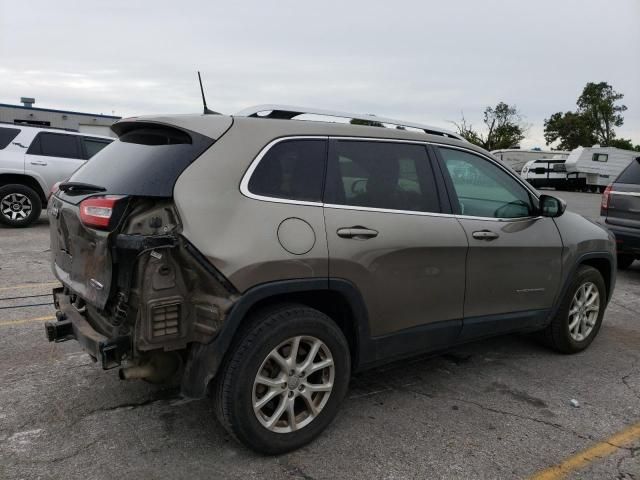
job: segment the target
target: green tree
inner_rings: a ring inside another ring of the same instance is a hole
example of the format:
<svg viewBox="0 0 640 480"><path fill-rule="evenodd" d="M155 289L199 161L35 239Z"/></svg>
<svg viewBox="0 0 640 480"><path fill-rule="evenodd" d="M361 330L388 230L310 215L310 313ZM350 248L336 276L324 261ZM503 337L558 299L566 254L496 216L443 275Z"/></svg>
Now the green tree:
<svg viewBox="0 0 640 480"><path fill-rule="evenodd" d="M368 120L354 118L350 120L350 124L355 125L367 126L382 127L384 126L381 122Z"/></svg>
<svg viewBox="0 0 640 480"><path fill-rule="evenodd" d="M640 151L640 145L633 145L632 141L629 139L620 138L620 139L617 138L610 141L608 145L609 146L627 150L633 150Z"/></svg>
<svg viewBox="0 0 640 480"><path fill-rule="evenodd" d="M585 87L577 102L578 109L578 113L583 116L592 128L600 144L604 145L608 145L615 136L614 127L620 127L625 122L622 113L628 109L625 105L617 105L615 104L625 96L613 90L613 89L607 82L593 83L589 82Z"/></svg>
<svg viewBox="0 0 640 480"><path fill-rule="evenodd" d="M544 121L544 134L547 145L557 141L560 149L571 150L579 146L590 146L594 144L599 144L603 146L610 146L615 140L615 127L619 127L625 122L621 112L628 110L626 106L617 103L625 96L615 91L612 86L605 82L596 83L588 82L584 88L582 93L577 100L577 110L573 112L557 112Z"/></svg>
<svg viewBox="0 0 640 480"><path fill-rule="evenodd" d="M549 119L545 119L544 124L544 135L547 146L558 141L557 148L561 150L572 150L580 146L590 146L597 143L597 139L590 126L586 118L578 113L572 112L556 112Z"/></svg>
<svg viewBox="0 0 640 480"><path fill-rule="evenodd" d="M487 106L484 112L483 121L486 131L482 133L474 129L472 125L466 120L463 114L460 122L452 122L460 135L468 141L488 150L492 150L510 148L516 146L525 138L526 126L523 122L522 116L515 105L512 106L500 101L495 107Z"/></svg>

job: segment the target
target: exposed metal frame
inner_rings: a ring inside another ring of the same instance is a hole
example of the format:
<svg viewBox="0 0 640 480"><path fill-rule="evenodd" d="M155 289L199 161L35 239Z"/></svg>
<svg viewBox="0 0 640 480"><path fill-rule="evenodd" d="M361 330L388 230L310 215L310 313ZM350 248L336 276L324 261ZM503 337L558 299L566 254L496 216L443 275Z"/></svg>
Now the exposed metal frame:
<svg viewBox="0 0 640 480"><path fill-rule="evenodd" d="M365 114L360 114L297 106L272 104L264 104L262 105L252 106L237 113L233 116L261 118L284 119L293 119L298 116L307 114L361 121L365 122L378 123L416 129L420 130L427 134L436 135L452 138L457 140L466 141L463 137L455 133L445 129L416 123ZM268 112L265 116L258 114Z"/></svg>
<svg viewBox="0 0 640 480"><path fill-rule="evenodd" d="M411 140L361 137L349 137L318 135L293 135L289 136L276 138L263 147L243 175L240 185L240 192L246 197L256 200L268 202L295 205L321 207L333 209L399 214L420 216L443 217L483 220L498 222L507 222L530 221L534 219L543 218L539 215L525 217L503 218L473 216L461 214L433 212L412 211L327 203L323 202L305 201L259 195L251 192L248 187L252 175L262 159L274 145L286 140L315 139L329 140L333 139L340 140L369 141L403 143L440 146L468 152L480 156L500 168L521 185L538 201L539 193L525 181L515 175L507 168L488 156L467 148L434 142Z"/></svg>

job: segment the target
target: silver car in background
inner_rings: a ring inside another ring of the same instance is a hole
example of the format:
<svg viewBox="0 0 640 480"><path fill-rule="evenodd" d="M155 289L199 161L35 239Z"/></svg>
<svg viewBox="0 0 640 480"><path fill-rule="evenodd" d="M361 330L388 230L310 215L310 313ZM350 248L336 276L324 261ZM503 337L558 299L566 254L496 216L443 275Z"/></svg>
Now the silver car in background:
<svg viewBox="0 0 640 480"><path fill-rule="evenodd" d="M0 223L12 227L25 227L37 220L54 184L66 179L86 161L111 142L114 138L83 134L73 130L29 126L20 124L0 123Z"/></svg>

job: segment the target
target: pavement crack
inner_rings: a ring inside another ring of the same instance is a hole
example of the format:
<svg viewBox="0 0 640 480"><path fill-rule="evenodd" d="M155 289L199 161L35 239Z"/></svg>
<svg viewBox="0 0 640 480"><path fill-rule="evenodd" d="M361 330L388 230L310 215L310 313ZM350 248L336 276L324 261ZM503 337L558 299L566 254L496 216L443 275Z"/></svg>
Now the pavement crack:
<svg viewBox="0 0 640 480"><path fill-rule="evenodd" d="M294 465L289 464L291 463L286 462L278 461L278 463L286 475L292 477L305 480L316 480L312 476L303 471L301 467Z"/></svg>
<svg viewBox="0 0 640 480"><path fill-rule="evenodd" d="M431 399L438 399L467 404L475 406L486 411L530 421L548 426L564 432L569 433L583 440L593 441L592 437L584 435L568 428L558 423L553 422L530 416L520 414L487 406L479 402L458 398L426 394L425 393L410 389L405 390L425 397Z"/></svg>
<svg viewBox="0 0 640 480"><path fill-rule="evenodd" d="M98 443L100 439L98 438L84 445L80 448L66 455L60 456L47 461L51 463L55 463L70 459L79 455L93 446Z"/></svg>
<svg viewBox="0 0 640 480"><path fill-rule="evenodd" d="M628 388L631 393L639 399L640 399L640 392L636 391L634 387L629 384L629 379L636 371L639 361L637 361L633 363L633 364L630 372L623 376L621 378L622 383Z"/></svg>

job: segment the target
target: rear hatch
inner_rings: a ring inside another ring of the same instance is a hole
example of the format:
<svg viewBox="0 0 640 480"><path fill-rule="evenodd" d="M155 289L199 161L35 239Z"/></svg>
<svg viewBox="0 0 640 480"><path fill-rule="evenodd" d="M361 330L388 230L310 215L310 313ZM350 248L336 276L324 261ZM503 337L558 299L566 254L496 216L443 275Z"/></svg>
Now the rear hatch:
<svg viewBox="0 0 640 480"><path fill-rule="evenodd" d="M196 117L197 122L184 121L188 125L197 125L199 132L146 119L120 121L112 127L119 138L97 154L61 185L49 202L49 211L53 273L68 289L99 310L103 310L110 296L114 273L114 240L131 206L140 201L162 202L172 197L175 183L182 172L228 130L232 122L231 117L211 116L208 122Z"/></svg>
<svg viewBox="0 0 640 480"><path fill-rule="evenodd" d="M618 226L636 228L640 229L640 155L624 170L608 190L608 205L606 213L606 223Z"/></svg>

